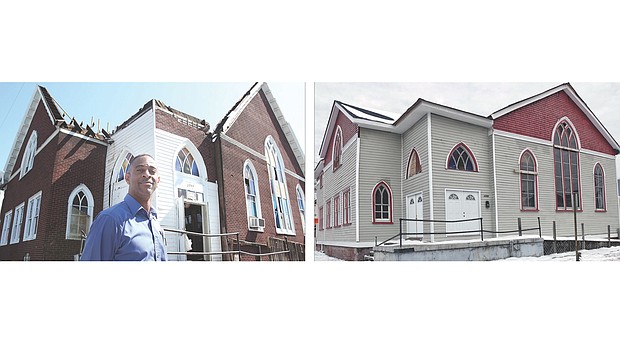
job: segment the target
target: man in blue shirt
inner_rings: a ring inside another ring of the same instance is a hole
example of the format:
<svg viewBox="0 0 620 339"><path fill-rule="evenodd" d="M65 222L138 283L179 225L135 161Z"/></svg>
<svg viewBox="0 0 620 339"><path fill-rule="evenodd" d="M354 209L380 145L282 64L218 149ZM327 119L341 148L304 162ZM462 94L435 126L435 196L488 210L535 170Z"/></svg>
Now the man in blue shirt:
<svg viewBox="0 0 620 339"><path fill-rule="evenodd" d="M96 218L92 224L83 249L81 260L86 261L167 261L167 257L163 232L157 219L157 212L151 205L151 198L158 185L160 178L155 161L150 155L142 154L133 158L125 175L125 179L129 186L128 192L123 201L101 212Z"/></svg>

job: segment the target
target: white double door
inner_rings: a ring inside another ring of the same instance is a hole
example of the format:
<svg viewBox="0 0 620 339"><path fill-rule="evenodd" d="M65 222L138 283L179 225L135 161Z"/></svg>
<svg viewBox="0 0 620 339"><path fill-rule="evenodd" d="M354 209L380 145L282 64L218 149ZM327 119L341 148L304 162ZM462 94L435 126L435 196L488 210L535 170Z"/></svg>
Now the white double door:
<svg viewBox="0 0 620 339"><path fill-rule="evenodd" d="M422 193L419 193L406 196L407 212L407 219L423 220L423 198ZM407 226L406 233L423 233L423 221L407 221ZM416 238L424 236L421 234L412 235L407 236Z"/></svg>
<svg viewBox="0 0 620 339"><path fill-rule="evenodd" d="M480 218L480 191L458 190L447 189L445 197L446 205L446 220L451 221ZM448 232L459 231L463 231L480 230L480 220L471 220L473 221L456 222L454 223L450 222L446 223L446 229Z"/></svg>

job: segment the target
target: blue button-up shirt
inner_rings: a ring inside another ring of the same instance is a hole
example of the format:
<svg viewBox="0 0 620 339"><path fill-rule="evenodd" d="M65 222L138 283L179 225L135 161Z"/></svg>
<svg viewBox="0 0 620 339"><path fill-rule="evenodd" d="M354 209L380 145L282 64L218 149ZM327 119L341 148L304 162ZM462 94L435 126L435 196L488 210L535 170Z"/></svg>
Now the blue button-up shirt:
<svg viewBox="0 0 620 339"><path fill-rule="evenodd" d="M167 261L163 230L159 224L156 211L152 208L148 213L131 195L127 194L123 201L101 212L93 222L86 240L81 258L84 261Z"/></svg>

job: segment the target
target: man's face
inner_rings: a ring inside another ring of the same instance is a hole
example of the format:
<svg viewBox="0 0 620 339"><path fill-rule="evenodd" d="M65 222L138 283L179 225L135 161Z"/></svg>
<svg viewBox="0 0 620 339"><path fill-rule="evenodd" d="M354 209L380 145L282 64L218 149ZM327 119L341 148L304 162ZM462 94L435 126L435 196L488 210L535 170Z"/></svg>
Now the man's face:
<svg viewBox="0 0 620 339"><path fill-rule="evenodd" d="M156 189L160 180L160 178L155 160L148 156L143 156L134 160L129 170L125 175L125 179L129 186L129 192L136 200L141 201L148 200Z"/></svg>

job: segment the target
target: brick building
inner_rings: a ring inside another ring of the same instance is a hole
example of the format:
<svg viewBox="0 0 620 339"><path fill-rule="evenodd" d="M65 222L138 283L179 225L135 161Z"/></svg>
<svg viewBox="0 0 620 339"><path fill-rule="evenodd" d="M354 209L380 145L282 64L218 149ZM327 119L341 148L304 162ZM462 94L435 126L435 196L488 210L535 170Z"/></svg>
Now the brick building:
<svg viewBox="0 0 620 339"><path fill-rule="evenodd" d="M303 206L304 184L303 167L304 155L266 83L256 83L211 131L208 122L177 110L158 100L151 100L113 131L95 130L93 125L80 124L63 111L44 87L38 86L21 124L5 168L0 230L0 260L74 260L81 250L83 235L87 235L92 220L101 210L122 200L129 188L123 178L132 157L142 153L152 154L158 163L162 180L153 200L162 226L167 229L166 244L171 260L231 260L239 258L222 252L242 249L241 260L261 260L276 259L303 260L304 227ZM273 252L283 247L298 249L297 256L258 256L252 254ZM210 234L206 237L180 233L184 231ZM206 253L201 255L173 254L187 252ZM224 233L237 233L230 236L216 236Z"/></svg>

